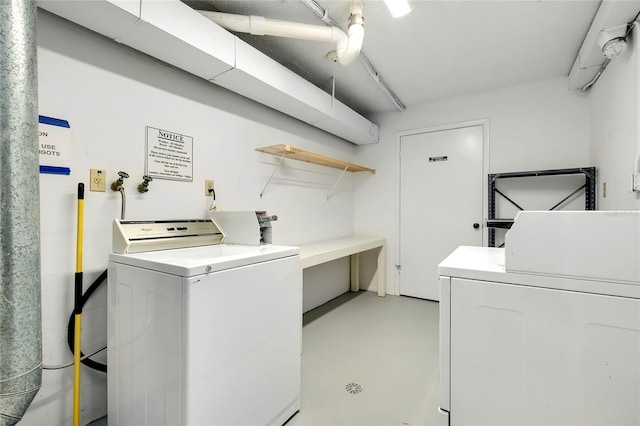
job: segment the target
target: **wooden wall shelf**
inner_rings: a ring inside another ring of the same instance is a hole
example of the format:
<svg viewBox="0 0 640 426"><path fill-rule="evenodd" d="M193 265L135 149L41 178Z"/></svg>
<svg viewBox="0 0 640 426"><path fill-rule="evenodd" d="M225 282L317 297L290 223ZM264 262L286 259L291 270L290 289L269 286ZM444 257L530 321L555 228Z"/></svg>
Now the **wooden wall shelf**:
<svg viewBox="0 0 640 426"><path fill-rule="evenodd" d="M288 158L334 168L351 172L358 172L365 171L375 174L376 170L341 160L336 159L307 151L287 145L282 144L260 147L255 150L276 156Z"/></svg>
<svg viewBox="0 0 640 426"><path fill-rule="evenodd" d="M343 176L345 172L368 172L375 174L377 170L314 153L290 146L282 144L260 147L255 149L258 151L280 157L279 161L269 179L260 194L261 198L279 166L284 158L288 158L342 170L342 174L338 178L326 200L332 196L337 185Z"/></svg>

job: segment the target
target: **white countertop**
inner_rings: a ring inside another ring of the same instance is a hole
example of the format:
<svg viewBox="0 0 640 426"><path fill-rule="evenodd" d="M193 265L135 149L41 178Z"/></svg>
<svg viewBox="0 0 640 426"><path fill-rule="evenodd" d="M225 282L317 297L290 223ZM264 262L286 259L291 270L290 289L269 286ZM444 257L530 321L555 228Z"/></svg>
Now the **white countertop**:
<svg viewBox="0 0 640 426"><path fill-rule="evenodd" d="M345 238L319 242L300 246L300 254L301 264L303 269L354 254L379 247L385 246L385 239L366 237L354 236Z"/></svg>

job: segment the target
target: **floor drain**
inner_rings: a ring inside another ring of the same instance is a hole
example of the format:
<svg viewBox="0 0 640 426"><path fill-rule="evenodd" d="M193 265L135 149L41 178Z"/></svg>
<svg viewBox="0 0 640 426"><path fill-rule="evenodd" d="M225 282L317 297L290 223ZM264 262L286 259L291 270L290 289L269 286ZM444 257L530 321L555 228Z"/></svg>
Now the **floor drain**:
<svg viewBox="0 0 640 426"><path fill-rule="evenodd" d="M357 394L361 392L362 392L363 389L362 386L356 383L350 383L345 386L346 391L352 394Z"/></svg>

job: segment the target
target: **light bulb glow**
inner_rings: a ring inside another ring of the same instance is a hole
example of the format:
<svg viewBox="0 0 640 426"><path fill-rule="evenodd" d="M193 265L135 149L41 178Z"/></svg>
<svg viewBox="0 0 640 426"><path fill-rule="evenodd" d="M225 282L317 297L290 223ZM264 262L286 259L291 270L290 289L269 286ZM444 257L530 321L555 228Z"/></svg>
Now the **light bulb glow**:
<svg viewBox="0 0 640 426"><path fill-rule="evenodd" d="M401 17L411 12L412 8L408 1L409 0L384 0L384 1L392 16L392 17L397 18Z"/></svg>

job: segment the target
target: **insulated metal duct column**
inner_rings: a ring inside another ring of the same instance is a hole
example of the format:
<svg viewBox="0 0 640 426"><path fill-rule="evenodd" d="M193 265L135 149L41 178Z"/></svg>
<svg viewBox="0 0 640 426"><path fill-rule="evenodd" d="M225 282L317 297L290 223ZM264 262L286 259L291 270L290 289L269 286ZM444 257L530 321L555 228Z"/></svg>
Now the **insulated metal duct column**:
<svg viewBox="0 0 640 426"><path fill-rule="evenodd" d="M40 387L42 370L40 238L38 127L37 88L37 48L36 31L37 9L35 0L0 0L0 257L0 425L14 425L21 419Z"/></svg>

